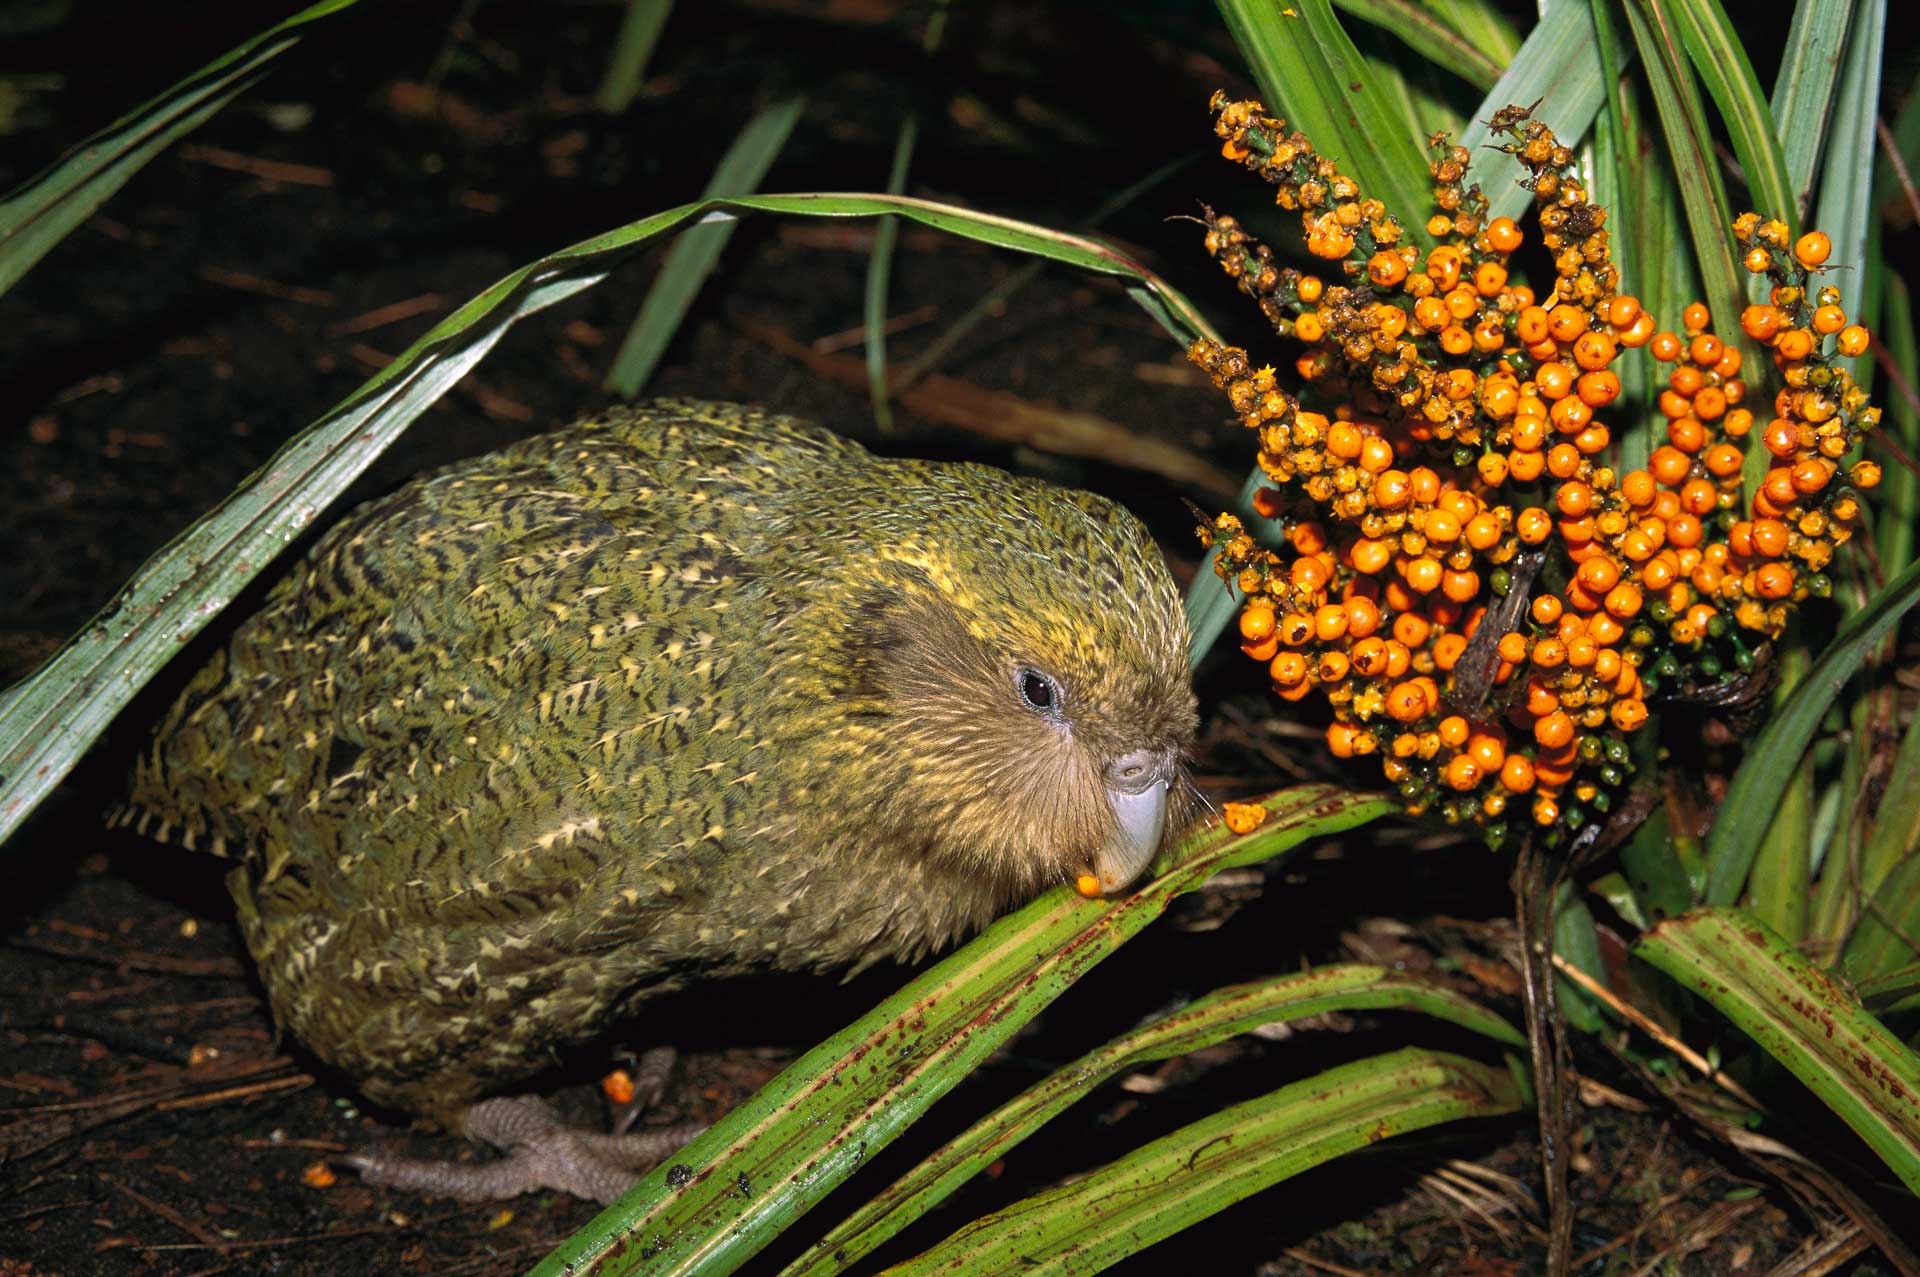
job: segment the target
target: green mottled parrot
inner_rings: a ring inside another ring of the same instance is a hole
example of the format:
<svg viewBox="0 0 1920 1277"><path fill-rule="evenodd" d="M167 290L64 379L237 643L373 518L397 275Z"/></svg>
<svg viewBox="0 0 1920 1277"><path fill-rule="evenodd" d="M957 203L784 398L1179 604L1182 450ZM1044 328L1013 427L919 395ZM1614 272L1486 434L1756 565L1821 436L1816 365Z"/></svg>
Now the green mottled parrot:
<svg viewBox="0 0 1920 1277"><path fill-rule="evenodd" d="M489 1100L664 991L751 970L829 971L918 956L954 941L1053 883L1117 891L1140 873L1185 812L1182 760L1196 728L1182 608L1155 545L1135 518L1107 500L972 465L885 459L807 423L734 405L667 400L600 416L432 474L358 509L329 531L180 695L138 762L121 820L156 838L234 858L228 884L279 1025L371 1099L513 1150L492 1181L471 1185L363 1159L370 1178L476 1197L546 1185L609 1198L633 1179L633 1161L598 1145L552 1152L569 1134L541 1112Z"/></svg>

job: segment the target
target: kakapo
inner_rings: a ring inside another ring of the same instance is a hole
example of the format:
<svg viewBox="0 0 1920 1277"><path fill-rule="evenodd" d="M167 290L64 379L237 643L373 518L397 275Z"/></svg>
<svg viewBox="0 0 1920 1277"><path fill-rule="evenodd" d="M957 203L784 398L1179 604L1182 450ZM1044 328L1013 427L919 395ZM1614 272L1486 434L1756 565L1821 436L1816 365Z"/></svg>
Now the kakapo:
<svg viewBox="0 0 1920 1277"><path fill-rule="evenodd" d="M122 820L153 837L234 859L227 884L279 1025L373 1101L515 1149L483 1184L361 1163L376 1178L473 1196L548 1186L605 1198L632 1179L632 1164L602 1147L549 1149L574 1133L491 1099L664 991L752 970L842 971L888 958L912 959L954 941L1050 885L1078 880L1115 892L1136 878L1187 811L1182 760L1196 727L1182 607L1156 547L1138 520L1108 500L975 465L885 459L803 421L733 405L666 401L608 413L425 476L352 512L323 537L181 693L138 761Z"/></svg>

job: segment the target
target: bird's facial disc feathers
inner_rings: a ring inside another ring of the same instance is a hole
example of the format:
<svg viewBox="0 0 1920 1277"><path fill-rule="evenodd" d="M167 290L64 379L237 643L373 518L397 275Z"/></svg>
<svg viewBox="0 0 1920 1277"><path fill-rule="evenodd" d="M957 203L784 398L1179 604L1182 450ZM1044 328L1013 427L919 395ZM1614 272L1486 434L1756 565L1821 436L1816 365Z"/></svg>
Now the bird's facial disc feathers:
<svg viewBox="0 0 1920 1277"><path fill-rule="evenodd" d="M962 563L923 549L914 562L892 562L889 586L862 618L871 629L864 697L894 763L888 805L912 826L899 832L933 857L959 867L1003 904L1053 884L1093 874L1104 892L1120 891L1142 873L1182 815L1178 761L1192 739L1193 709L1186 664L1177 608L1163 573L1139 573L1137 601L1100 588L1113 582L1101 563L1041 563L1023 580L1019 562ZM1142 531L1140 551L1156 554Z"/></svg>

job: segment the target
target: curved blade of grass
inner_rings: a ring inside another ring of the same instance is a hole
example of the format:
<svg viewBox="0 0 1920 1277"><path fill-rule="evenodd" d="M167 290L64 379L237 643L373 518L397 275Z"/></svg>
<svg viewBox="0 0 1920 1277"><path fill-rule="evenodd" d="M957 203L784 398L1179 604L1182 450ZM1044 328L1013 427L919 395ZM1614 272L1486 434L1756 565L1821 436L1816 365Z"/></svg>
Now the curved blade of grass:
<svg viewBox="0 0 1920 1277"><path fill-rule="evenodd" d="M1747 304L1746 283L1732 253L1731 213L1696 79L1674 23L1672 8L1683 0L1627 0L1623 7L1634 41L1639 50L1668 151L1702 289L1702 297L1730 342L1737 343L1750 366L1763 353L1730 322ZM1748 490L1756 490L1768 465L1765 458L1748 455L1742 477Z"/></svg>
<svg viewBox="0 0 1920 1277"><path fill-rule="evenodd" d="M353 6L358 0L321 0L238 46L86 139L54 164L0 200L0 293L7 290L76 226L89 217L129 179L173 141L194 129L265 75L274 63L297 45L313 25Z"/></svg>
<svg viewBox="0 0 1920 1277"><path fill-rule="evenodd" d="M1873 977L1920 962L1920 854L1909 846L1901 850L1906 853L1880 881L1877 889L1868 895L1866 906L1843 954L1843 965L1849 977Z"/></svg>
<svg viewBox="0 0 1920 1277"><path fill-rule="evenodd" d="M1525 1047L1525 1037L1500 1017L1461 996L1420 978L1352 963L1221 988L1152 1023L1113 1040L1059 1070L994 1111L860 1207L782 1271L781 1277L825 1277L845 1271L1094 1089L1126 1069L1196 1051L1263 1025L1341 1010L1398 1008L1422 1011L1516 1047Z"/></svg>
<svg viewBox="0 0 1920 1277"><path fill-rule="evenodd" d="M1471 153L1474 173L1490 202L1490 216L1521 217L1530 205L1532 194L1516 185L1524 170L1511 156L1487 149L1493 138L1485 123L1503 106L1539 103L1535 115L1552 126L1563 145L1576 146L1607 99L1604 64L1623 69L1634 57L1611 25L1596 25L1594 12L1586 3L1555 3L1527 36L1498 81L1476 110L1459 140Z"/></svg>
<svg viewBox="0 0 1920 1277"><path fill-rule="evenodd" d="M624 112L637 95L645 77L645 70L673 8L673 0L629 0L603 79L595 95L595 103L604 113L617 114Z"/></svg>
<svg viewBox="0 0 1920 1277"><path fill-rule="evenodd" d="M468 302L283 448L241 488L148 560L119 595L31 678L0 695L0 844L51 790L134 694L372 462L410 422L476 364L514 322L594 285L653 239L698 219L755 211L804 216L872 216L889 212L981 242L1143 282L1162 298L1170 315L1194 337L1215 335L1190 302L1122 252L1085 237L925 200L853 194L802 194L699 201L654 215L572 246L510 274Z"/></svg>
<svg viewBox="0 0 1920 1277"><path fill-rule="evenodd" d="M886 1270L890 1277L922 1277L935 1273L980 1277L990 1274L1085 1274L1099 1271L1232 1204L1309 1168L1390 1137L1447 1121L1507 1114L1520 1107L1520 1096L1510 1073L1446 1053L1410 1048L1337 1067L1195 1122L1069 1185L1039 1194L974 1222L915 1259Z"/></svg>
<svg viewBox="0 0 1920 1277"><path fill-rule="evenodd" d="M1799 209L1786 165L1779 130L1739 36L1735 32L1719 0L1670 0L1667 9L1692 61L1693 67L1714 101L1740 164L1755 208L1786 221L1795 236L1799 231Z"/></svg>
<svg viewBox="0 0 1920 1277"><path fill-rule="evenodd" d="M1848 881L1844 870L1839 875L1844 889L1857 890L1868 905L1845 948L1849 974L1863 979L1914 960L1915 941L1920 938L1920 888L1914 876L1920 872L1920 717L1906 728L1860 856L1857 881Z"/></svg>
<svg viewBox="0 0 1920 1277"><path fill-rule="evenodd" d="M1648 92L1638 76L1625 76L1610 59L1625 47L1624 17L1605 2L1589 7L1598 33L1607 97L1593 130L1594 192L1598 204L1608 209L1614 259L1621 272L1623 289L1637 296L1647 311L1670 322L1700 292L1685 241L1677 186L1663 149L1651 143L1657 129ZM1618 467L1623 471L1644 467L1654 447L1665 442L1664 428L1654 424L1665 420L1653 408L1653 380L1644 360L1621 361L1622 397L1628 404L1616 435Z"/></svg>
<svg viewBox="0 0 1920 1277"><path fill-rule="evenodd" d="M888 381L886 329L891 270L899 232L898 219L885 215L878 220L866 278L863 303L865 361L871 410L878 428L884 431L891 429L892 415ZM900 120L886 187L888 194L897 195L903 192L918 130L918 116L909 110Z"/></svg>
<svg viewBox="0 0 1920 1277"><path fill-rule="evenodd" d="M1724 322L1737 316L1746 302L1742 274L1732 252L1730 206L1717 162L1697 82L1682 45L1672 12L1676 0L1628 0L1624 9L1653 94L1657 114L1668 149L1708 306Z"/></svg>
<svg viewBox="0 0 1920 1277"><path fill-rule="evenodd" d="M1783 791L1831 703L1876 644L1920 598L1920 564L1915 564L1889 583L1862 610L1848 617L1799 687L1752 742L1731 781L1707 841L1708 879L1705 899L1709 905L1726 906L1739 900L1774 808L1773 798Z"/></svg>
<svg viewBox="0 0 1920 1277"><path fill-rule="evenodd" d="M1809 213L1814 177L1828 130L1828 109L1840 77L1848 33L1855 9L1855 0L1800 0L1796 7L1770 102L1770 110L1782 147L1784 168L1793 198L1792 209L1802 219Z"/></svg>
<svg viewBox="0 0 1920 1277"><path fill-rule="evenodd" d="M1832 110L1820 173L1814 223L1832 239L1831 264L1847 268L1824 272L1821 283L1838 287L1847 314L1861 315L1870 265L1867 254L1877 114L1887 13L1886 0L1859 0L1848 35L1846 56ZM1864 355L1853 370L1857 377L1870 357Z"/></svg>
<svg viewBox="0 0 1920 1277"><path fill-rule="evenodd" d="M1342 10L1388 33L1436 65L1459 76L1484 92L1496 83L1504 64L1456 31L1430 10L1407 0L1334 0Z"/></svg>
<svg viewBox="0 0 1920 1277"><path fill-rule="evenodd" d="M1408 240L1426 251L1434 243L1424 228L1429 197L1426 162L1419 140L1393 124L1393 109L1366 60L1349 40L1328 0L1296 0L1284 6L1268 0L1217 0L1218 8L1251 71L1267 106L1309 137L1318 151L1334 160L1370 197L1380 199L1401 221Z"/></svg>
<svg viewBox="0 0 1920 1277"><path fill-rule="evenodd" d="M1707 908L1660 923L1633 945L1635 953L1705 999L1803 1082L1878 1154L1909 1189L1920 1194L1920 1060L1834 980L1750 915L1738 910Z"/></svg>
<svg viewBox="0 0 1920 1277"><path fill-rule="evenodd" d="M675 240L617 353L602 386L625 400L634 398L656 369L699 291L712 272L735 228L733 219L712 221L692 228ZM736 197L753 193L784 146L806 103L797 95L771 104L753 117L723 155L707 185L702 198Z"/></svg>
<svg viewBox="0 0 1920 1277"><path fill-rule="evenodd" d="M1475 47L1483 50L1502 68L1510 63L1520 47L1521 39L1511 19L1499 5L1488 0L1426 0L1426 6Z"/></svg>
<svg viewBox="0 0 1920 1277"><path fill-rule="evenodd" d="M1164 911L1170 901L1223 869L1269 858L1311 837L1354 827L1392 810L1385 798L1347 794L1327 786L1303 786L1266 797L1267 819L1254 833L1237 837L1215 824L1190 835L1170 858L1171 867L1130 897L1089 901L1062 887L996 923L976 940L912 981L878 1007L816 1047L672 1159L677 1169L662 1166L543 1261L532 1277L610 1277L644 1270L652 1277L688 1274L714 1277L733 1272L891 1140L1066 988Z"/></svg>
<svg viewBox="0 0 1920 1277"><path fill-rule="evenodd" d="M1920 525L1920 477L1902 465L1888 465L1874 503L1875 537L1883 572L1897 573L1915 558L1916 525ZM1920 372L1920 343L1916 339L1912 296L1904 278L1888 270L1881 336L1892 366L1910 377ZM1894 389L1882 396L1885 406L1885 422L1881 428L1890 430L1910 455L1920 452L1920 415L1906 396Z"/></svg>
<svg viewBox="0 0 1920 1277"><path fill-rule="evenodd" d="M1803 749L1794 765L1788 770L1782 790L1762 799L1772 805L1772 814L1764 832L1748 879L1746 907L1776 932L1796 944L1807 936L1814 796L1813 749ZM1787 703L1806 677L1810 659L1803 640L1786 639L1778 660L1779 679L1771 694L1775 711Z"/></svg>

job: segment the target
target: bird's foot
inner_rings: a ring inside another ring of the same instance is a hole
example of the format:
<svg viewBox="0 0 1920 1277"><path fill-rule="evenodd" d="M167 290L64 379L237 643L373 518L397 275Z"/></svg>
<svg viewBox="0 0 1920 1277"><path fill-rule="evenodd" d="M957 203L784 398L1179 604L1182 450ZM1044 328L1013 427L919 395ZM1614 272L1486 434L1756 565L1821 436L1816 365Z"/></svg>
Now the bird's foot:
<svg viewBox="0 0 1920 1277"><path fill-rule="evenodd" d="M341 1160L369 1183L469 1201L497 1200L549 1188L607 1204L618 1197L643 1173L706 1129L702 1123L689 1123L610 1134L575 1129L564 1124L545 1101L531 1095L483 1100L468 1108L462 1122L465 1133L503 1151L504 1158L480 1164L392 1157L366 1152L351 1154ZM664 1088L664 1073L657 1086Z"/></svg>

